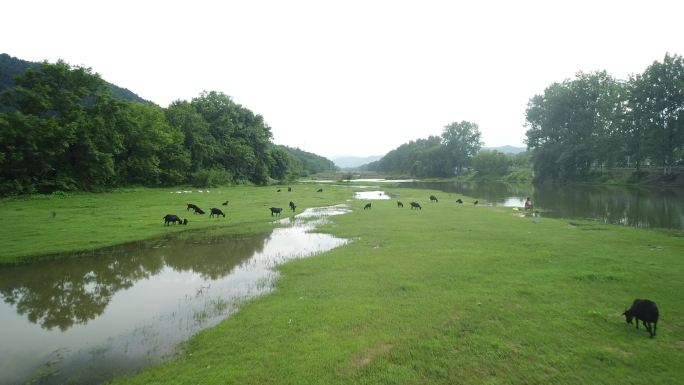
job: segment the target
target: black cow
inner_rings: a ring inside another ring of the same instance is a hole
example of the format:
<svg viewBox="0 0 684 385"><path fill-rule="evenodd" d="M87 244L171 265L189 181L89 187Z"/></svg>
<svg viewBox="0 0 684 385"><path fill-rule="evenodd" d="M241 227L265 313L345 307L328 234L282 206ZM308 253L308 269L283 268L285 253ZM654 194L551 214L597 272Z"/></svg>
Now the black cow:
<svg viewBox="0 0 684 385"><path fill-rule="evenodd" d="M397 207L399 208L403 208L404 206L402 202L398 201L397 203Z"/></svg>
<svg viewBox="0 0 684 385"><path fill-rule="evenodd" d="M650 335L652 339L656 334L656 326L659 316L659 311L657 306L653 301L646 299L635 299L630 309L625 310L624 315L625 315L627 324L632 324L632 319L636 317L636 328L638 329L640 319Z"/></svg>
<svg viewBox="0 0 684 385"><path fill-rule="evenodd" d="M371 209L371 203L367 203L364 207L363 209L365 210L367 209Z"/></svg>
<svg viewBox="0 0 684 385"><path fill-rule="evenodd" d="M205 212L200 208L196 206L194 208L194 214L205 214Z"/></svg>
<svg viewBox="0 0 684 385"><path fill-rule="evenodd" d="M416 202L412 202L410 203L412 211L415 207L415 209L421 209L422 211L422 208L420 204Z"/></svg>
<svg viewBox="0 0 684 385"><path fill-rule="evenodd" d="M224 202L223 201L222 205L227 206L229 202L228 200Z"/></svg>
<svg viewBox="0 0 684 385"><path fill-rule="evenodd" d="M177 215L169 214L168 214L163 217L165 225L167 226L171 223L175 223L182 224L183 222Z"/></svg>
<svg viewBox="0 0 684 385"><path fill-rule="evenodd" d="M282 208L271 207L270 209L271 211L271 216L276 215L276 216L280 216L281 212L282 212Z"/></svg>
<svg viewBox="0 0 684 385"><path fill-rule="evenodd" d="M281 192L281 189L277 189L277 192Z"/></svg>
<svg viewBox="0 0 684 385"><path fill-rule="evenodd" d="M433 202L437 203L438 201L438 200L434 195L430 195L430 197L429 197L431 202Z"/></svg>
<svg viewBox="0 0 684 385"><path fill-rule="evenodd" d="M218 217L220 215L224 217L225 219L225 215L220 209L216 208L211 208L210 218L211 218L215 215Z"/></svg>
<svg viewBox="0 0 684 385"><path fill-rule="evenodd" d="M472 203L475 205L476 205L480 202L477 200Z"/></svg>
<svg viewBox="0 0 684 385"><path fill-rule="evenodd" d="M288 187L288 192L291 192L292 191L291 187Z"/></svg>
<svg viewBox="0 0 684 385"><path fill-rule="evenodd" d="M186 225L188 224L188 219L186 218L187 219L183 219L183 223L181 224Z"/></svg>
<svg viewBox="0 0 684 385"><path fill-rule="evenodd" d="M189 211L191 209L196 210L200 208L194 204L190 203L188 203L187 206L186 211Z"/></svg>
<svg viewBox="0 0 684 385"><path fill-rule="evenodd" d="M296 206L294 202L290 201L289 204L290 209L294 212L296 208Z"/></svg>
<svg viewBox="0 0 684 385"><path fill-rule="evenodd" d="M463 204L463 200L460 198L456 200L456 203L461 204Z"/></svg>
<svg viewBox="0 0 684 385"><path fill-rule="evenodd" d="M316 191L318 192L323 192L323 189L321 188Z"/></svg>

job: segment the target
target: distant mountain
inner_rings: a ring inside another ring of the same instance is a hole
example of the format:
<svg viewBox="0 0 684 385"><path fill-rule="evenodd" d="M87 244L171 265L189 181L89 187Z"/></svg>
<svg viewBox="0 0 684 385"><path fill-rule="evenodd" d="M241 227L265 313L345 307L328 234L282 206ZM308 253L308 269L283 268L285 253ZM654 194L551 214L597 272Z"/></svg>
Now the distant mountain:
<svg viewBox="0 0 684 385"><path fill-rule="evenodd" d="M495 147L483 147L484 151L485 150L495 151L494 150L507 154L517 154L523 152L527 150L525 147L518 147L507 145L503 146Z"/></svg>
<svg viewBox="0 0 684 385"><path fill-rule="evenodd" d="M15 85L15 78L23 73L29 68L38 66L41 63L25 61L11 56L3 52L0 56L0 92ZM146 104L154 104L151 102L146 100L129 90L107 82L107 83L115 99L134 101Z"/></svg>
<svg viewBox="0 0 684 385"><path fill-rule="evenodd" d="M383 156L369 156L365 157L349 156L342 157L338 157L331 159L338 167L343 168L353 168L379 160Z"/></svg>

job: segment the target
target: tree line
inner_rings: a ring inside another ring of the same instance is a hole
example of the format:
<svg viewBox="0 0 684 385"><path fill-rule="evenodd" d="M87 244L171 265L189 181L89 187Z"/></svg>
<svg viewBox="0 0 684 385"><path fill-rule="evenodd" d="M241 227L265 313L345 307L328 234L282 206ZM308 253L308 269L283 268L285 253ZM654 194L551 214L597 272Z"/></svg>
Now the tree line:
<svg viewBox="0 0 684 385"><path fill-rule="evenodd" d="M500 178L507 174L513 169L528 166L525 154L512 156L495 150L482 150L481 133L476 123L465 121L451 123L445 126L440 136L433 136L410 141L389 152L379 160L365 165L362 169L372 171L407 175L418 178L433 177L450 177L467 172L477 178Z"/></svg>
<svg viewBox="0 0 684 385"><path fill-rule="evenodd" d="M177 100L165 109L153 104L116 99L105 82L88 68L73 66L60 61L53 64L45 62L27 69L13 80L15 84L0 93L0 195L48 193L58 190L96 190L126 185L165 186L187 184L203 186L231 183L265 184L273 179L283 180L337 168L330 160L299 150L273 144L271 131L263 117L236 103L228 96L219 92L204 92L190 101Z"/></svg>
<svg viewBox="0 0 684 385"><path fill-rule="evenodd" d="M629 167L638 171L647 165L661 167L665 176L671 175L675 166L684 166L684 62L681 56L666 54L662 62L656 61L642 73L629 76L627 80L616 79L605 72L579 73L574 78L549 85L542 95L537 95L530 99L526 112L526 142L531 153L536 180L574 181L586 179L595 171L602 168Z"/></svg>

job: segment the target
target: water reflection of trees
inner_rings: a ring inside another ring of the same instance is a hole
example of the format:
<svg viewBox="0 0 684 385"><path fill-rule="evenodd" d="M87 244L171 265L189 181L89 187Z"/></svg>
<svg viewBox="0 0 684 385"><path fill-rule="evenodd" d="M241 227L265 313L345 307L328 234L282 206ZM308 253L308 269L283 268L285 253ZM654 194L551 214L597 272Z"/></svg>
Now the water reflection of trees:
<svg viewBox="0 0 684 385"><path fill-rule="evenodd" d="M684 213L684 190L669 189L657 191L637 189L606 187L566 187L562 189L546 187L537 188L534 195L537 206L548 208L554 211L553 215L563 217L581 217L596 218L608 223L639 227L683 228L682 213Z"/></svg>
<svg viewBox="0 0 684 385"><path fill-rule="evenodd" d="M399 184L403 187L430 189L453 193L456 193L482 200L493 202L499 201L511 196L532 196L533 187L529 185L514 185L502 182L442 182L436 181L434 182L407 182Z"/></svg>
<svg viewBox="0 0 684 385"><path fill-rule="evenodd" d="M63 260L0 268L0 294L5 302L14 306L19 314L49 330L56 328L64 331L76 324L84 324L102 314L116 292L133 286L137 281L157 275L166 265L177 271L194 271L206 279L217 279L227 275L238 265L257 252L262 251L267 234L259 236L238 238L232 237L223 237L188 239L169 238L152 242L136 243L103 250L96 256Z"/></svg>

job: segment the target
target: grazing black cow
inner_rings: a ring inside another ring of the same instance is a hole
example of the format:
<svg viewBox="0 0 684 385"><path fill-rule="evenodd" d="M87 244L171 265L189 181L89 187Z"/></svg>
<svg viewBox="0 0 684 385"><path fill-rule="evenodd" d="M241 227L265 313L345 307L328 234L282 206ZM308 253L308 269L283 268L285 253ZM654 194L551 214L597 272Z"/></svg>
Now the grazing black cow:
<svg viewBox="0 0 684 385"><path fill-rule="evenodd" d="M211 218L215 215L218 217L220 215L224 217L225 219L225 215L220 209L216 208L211 208L210 218Z"/></svg>
<svg viewBox="0 0 684 385"><path fill-rule="evenodd" d="M412 211L415 207L415 209L421 209L422 211L422 208L420 204L416 202L412 202L410 203Z"/></svg>
<svg viewBox="0 0 684 385"><path fill-rule="evenodd" d="M371 209L371 203L367 203L364 207L363 209L365 210L367 209Z"/></svg>
<svg viewBox="0 0 684 385"><path fill-rule="evenodd" d="M281 192L281 189L277 189L277 192Z"/></svg>
<svg viewBox="0 0 684 385"><path fill-rule="evenodd" d="M288 187L288 192L291 192L292 191L291 187Z"/></svg>
<svg viewBox="0 0 684 385"><path fill-rule="evenodd" d="M632 319L636 317L636 328L638 329L640 319L650 335L652 339L656 334L656 326L659 316L659 311L657 306L653 301L646 299L635 299L630 309L625 310L624 315L625 315L627 324L632 324Z"/></svg>
<svg viewBox="0 0 684 385"><path fill-rule="evenodd" d="M229 201L228 200L224 202L221 204L225 206L228 205Z"/></svg>
<svg viewBox="0 0 684 385"><path fill-rule="evenodd" d="M282 208L271 207L270 209L271 211L271 216L276 215L276 216L280 216L281 212L282 212Z"/></svg>
<svg viewBox="0 0 684 385"><path fill-rule="evenodd" d="M296 206L294 202L290 201L289 204L290 209L294 212L296 208Z"/></svg>
<svg viewBox="0 0 684 385"><path fill-rule="evenodd" d="M434 195L430 195L430 197L429 197L431 202L433 202L437 203L438 201L438 200Z"/></svg>
<svg viewBox="0 0 684 385"><path fill-rule="evenodd" d="M188 203L187 206L186 211L189 211L191 209L196 210L200 208L194 204L190 203Z"/></svg>
<svg viewBox="0 0 684 385"><path fill-rule="evenodd" d="M318 192L323 192L323 189L321 188L316 191Z"/></svg>
<svg viewBox="0 0 684 385"><path fill-rule="evenodd" d="M168 214L163 217L165 225L167 226L171 223L176 223L180 224L184 222L176 215L170 214Z"/></svg>
<svg viewBox="0 0 684 385"><path fill-rule="evenodd" d="M398 201L397 203L397 207L399 208L403 208L404 206L402 202Z"/></svg>
<svg viewBox="0 0 684 385"><path fill-rule="evenodd" d="M205 214L205 212L200 208L196 206L194 208L194 214Z"/></svg>
<svg viewBox="0 0 684 385"><path fill-rule="evenodd" d="M463 204L463 200L460 198L456 200L456 203L461 204Z"/></svg>
<svg viewBox="0 0 684 385"><path fill-rule="evenodd" d="M477 200L472 203L475 205L476 205L480 202Z"/></svg>
<svg viewBox="0 0 684 385"><path fill-rule="evenodd" d="M188 219L186 218L187 219L183 219L183 223L181 224L186 225L188 224Z"/></svg>

